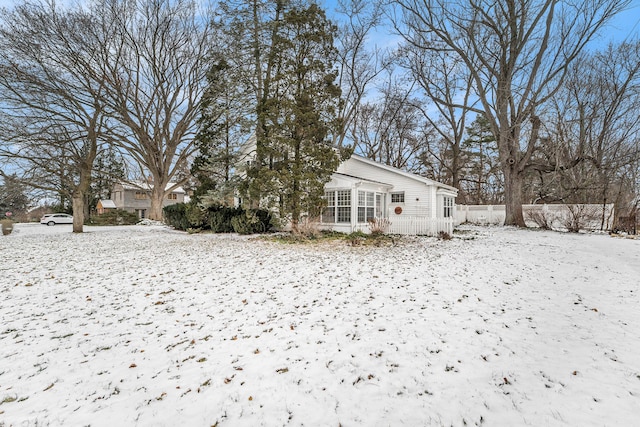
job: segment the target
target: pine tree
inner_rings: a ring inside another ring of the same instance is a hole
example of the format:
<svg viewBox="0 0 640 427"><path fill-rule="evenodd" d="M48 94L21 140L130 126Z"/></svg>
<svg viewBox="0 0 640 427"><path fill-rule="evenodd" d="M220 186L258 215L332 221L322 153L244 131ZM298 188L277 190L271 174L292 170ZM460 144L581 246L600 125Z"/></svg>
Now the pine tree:
<svg viewBox="0 0 640 427"><path fill-rule="evenodd" d="M30 200L28 195L26 186L20 182L15 174L13 175L4 175L4 185L0 186L0 219L4 219L7 212L11 212L13 217L17 218L25 214L29 208L30 204Z"/></svg>
<svg viewBox="0 0 640 427"><path fill-rule="evenodd" d="M124 161L117 151L112 146L108 146L105 150L99 152L97 156L94 164L88 204L90 208L94 209L99 200L110 199L114 184L118 182L122 181L126 178Z"/></svg>
<svg viewBox="0 0 640 427"><path fill-rule="evenodd" d="M258 162L248 173L250 194L260 196L260 200L272 207L278 207L281 218L289 220L295 232L303 214L316 215L320 213L324 185L338 166L340 159L339 153L330 145L332 133L336 128L337 109L340 99L340 89L335 83L337 73L334 67L336 52L333 43L337 29L326 17L325 12L313 3L306 8L294 7L285 11L282 20L272 40L271 53L277 55L276 67L270 81L271 88L258 112L258 122L263 124L263 136L257 139Z"/></svg>
<svg viewBox="0 0 640 427"><path fill-rule="evenodd" d="M466 129L468 136L463 142L462 147L466 166L464 168L461 188L466 196L468 203L476 204L494 203L501 200L503 189L500 174L496 141L487 119L484 115L479 114L470 126Z"/></svg>
<svg viewBox="0 0 640 427"><path fill-rule="evenodd" d="M241 144L246 138L250 128L248 118L248 94L240 80L240 75L225 58L225 54L220 53L207 74L208 87L202 98L200 107L201 113L198 123L198 130L195 143L198 151L191 168L191 173L198 181L198 186L194 194L196 201L208 198L219 204L226 205L231 204L235 185L233 173L238 160L238 151Z"/></svg>

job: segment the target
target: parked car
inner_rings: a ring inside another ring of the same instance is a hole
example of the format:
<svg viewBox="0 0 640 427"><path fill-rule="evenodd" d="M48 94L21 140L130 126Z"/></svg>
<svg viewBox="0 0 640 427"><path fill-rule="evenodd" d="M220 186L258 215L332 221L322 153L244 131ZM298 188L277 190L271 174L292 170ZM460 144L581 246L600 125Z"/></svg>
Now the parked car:
<svg viewBox="0 0 640 427"><path fill-rule="evenodd" d="M73 216L68 214L60 213L55 213L53 214L46 214L41 218L40 223L45 225L52 226L58 224L73 224Z"/></svg>

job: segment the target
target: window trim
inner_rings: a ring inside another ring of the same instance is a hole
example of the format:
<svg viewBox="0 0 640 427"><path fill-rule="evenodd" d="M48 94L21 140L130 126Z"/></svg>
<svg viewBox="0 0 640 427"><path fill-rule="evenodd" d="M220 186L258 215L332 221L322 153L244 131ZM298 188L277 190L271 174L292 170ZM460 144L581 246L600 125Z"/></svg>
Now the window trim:
<svg viewBox="0 0 640 427"><path fill-rule="evenodd" d="M454 198L452 197L444 196L443 199L443 217L445 218L449 218L453 217L454 207Z"/></svg>
<svg viewBox="0 0 640 427"><path fill-rule="evenodd" d="M403 191L399 192L392 192L390 193L391 203L394 204L404 204L405 202L405 192ZM394 196L400 199L402 199L398 201L394 200Z"/></svg>
<svg viewBox="0 0 640 427"><path fill-rule="evenodd" d="M350 189L335 189L333 190L325 191L324 197L327 202L327 204L323 211L321 218L321 223L332 224L350 224L352 215L351 209L352 207L352 195Z"/></svg>

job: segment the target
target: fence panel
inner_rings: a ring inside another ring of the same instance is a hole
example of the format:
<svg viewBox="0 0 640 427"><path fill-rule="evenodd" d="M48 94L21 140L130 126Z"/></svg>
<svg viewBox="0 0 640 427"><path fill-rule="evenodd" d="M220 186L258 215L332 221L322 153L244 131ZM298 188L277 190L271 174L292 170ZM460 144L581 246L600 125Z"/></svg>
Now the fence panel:
<svg viewBox="0 0 640 427"><path fill-rule="evenodd" d="M453 232L453 218L439 218L417 217L401 217L395 217L391 220L391 224L388 232L392 234L413 235L419 235L436 236L441 232L445 232L451 235Z"/></svg>
<svg viewBox="0 0 640 427"><path fill-rule="evenodd" d="M571 205L561 204L540 204L536 205L523 205L523 212L527 225L533 227L538 226L541 219L548 220L548 224L554 228L564 228L568 223L578 221L581 228L593 230L610 230L613 223L614 213L614 205L582 204ZM467 222L486 225L486 224L503 225L505 218L505 205L457 205L456 224Z"/></svg>

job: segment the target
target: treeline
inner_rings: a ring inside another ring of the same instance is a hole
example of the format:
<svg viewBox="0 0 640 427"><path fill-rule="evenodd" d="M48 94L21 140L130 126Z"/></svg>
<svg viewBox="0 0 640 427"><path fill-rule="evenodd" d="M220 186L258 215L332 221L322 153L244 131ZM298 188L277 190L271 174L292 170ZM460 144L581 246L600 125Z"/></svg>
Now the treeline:
<svg viewBox="0 0 640 427"><path fill-rule="evenodd" d="M614 18L629 6L627 0L598 0L565 6L561 1L521 0L504 6L499 2L397 0L385 3L360 0L342 0L330 11L309 0L226 0L209 4L184 0L96 0L80 7L43 2L19 3L0 17L0 157L2 174L32 189L59 194L61 201L70 200L78 232L94 198L104 196L114 181L133 176L153 178L150 218L162 218L162 199L174 189L168 183L184 186L195 194L193 205L205 210L240 206L247 211L264 208L296 228L303 214L317 215L322 207L323 187L341 160L353 152L457 186L460 204L504 203L507 207L507 224L524 225L522 203L615 203L621 213L638 207L639 157L638 121L640 45L636 37L611 46L596 45Z"/></svg>

